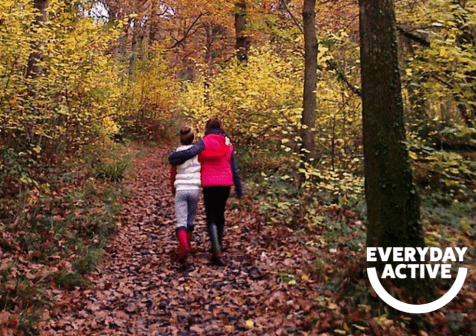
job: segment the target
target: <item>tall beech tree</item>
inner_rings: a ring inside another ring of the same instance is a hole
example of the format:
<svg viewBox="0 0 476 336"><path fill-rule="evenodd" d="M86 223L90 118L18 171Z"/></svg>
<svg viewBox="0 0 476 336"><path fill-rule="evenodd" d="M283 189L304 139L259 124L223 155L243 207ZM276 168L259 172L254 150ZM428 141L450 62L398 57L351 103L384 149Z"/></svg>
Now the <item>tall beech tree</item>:
<svg viewBox="0 0 476 336"><path fill-rule="evenodd" d="M301 122L303 127L302 134L302 141L303 157L306 162L315 156L315 136L316 102L317 68L317 62L318 44L316 36L315 19L315 8L316 0L304 0L302 15L303 17L304 45L305 52L304 56L305 60L303 98L303 109Z"/></svg>
<svg viewBox="0 0 476 336"><path fill-rule="evenodd" d="M401 91L401 83L398 65L398 56L394 4L393 0L360 0L360 36L362 95L365 168L365 190L368 214L367 237L367 246L391 247L396 246L423 246L424 242L419 208L420 200L412 177L412 173L405 141L404 114Z"/></svg>

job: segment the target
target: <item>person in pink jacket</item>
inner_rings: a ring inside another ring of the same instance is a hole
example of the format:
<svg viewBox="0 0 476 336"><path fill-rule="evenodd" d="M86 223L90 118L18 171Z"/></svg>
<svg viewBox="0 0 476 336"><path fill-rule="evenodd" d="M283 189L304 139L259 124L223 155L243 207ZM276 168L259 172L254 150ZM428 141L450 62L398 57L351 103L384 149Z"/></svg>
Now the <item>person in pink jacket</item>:
<svg viewBox="0 0 476 336"><path fill-rule="evenodd" d="M216 264L222 266L225 264L221 256L221 251L223 239L225 222L225 206L230 193L231 186L235 186L236 198L242 198L242 190L241 181L235 159L233 146L223 130L219 118L213 118L207 121L206 128L205 137L195 145L187 150L173 153L169 158L169 162L176 165L198 153L198 158L201 164L201 183L203 188L203 192L208 231L211 244L212 256L212 261Z"/></svg>

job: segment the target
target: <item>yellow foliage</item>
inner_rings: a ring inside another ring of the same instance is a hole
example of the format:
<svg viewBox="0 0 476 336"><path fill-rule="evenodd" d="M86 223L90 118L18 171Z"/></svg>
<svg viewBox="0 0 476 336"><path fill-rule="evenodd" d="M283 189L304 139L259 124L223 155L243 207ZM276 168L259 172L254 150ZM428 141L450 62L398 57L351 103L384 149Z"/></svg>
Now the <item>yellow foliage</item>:
<svg viewBox="0 0 476 336"><path fill-rule="evenodd" d="M0 28L1 48L1 73L0 85L6 88L0 94L2 116L6 119L6 129L15 129L25 134L30 142L39 143L48 140L52 146L65 134L76 134L75 138L69 139L78 145L88 141L89 134L102 125L102 119L115 114L114 99L118 95L113 84L118 81L114 61L106 53L111 40L116 35L111 32L104 33L103 28L94 25L91 19L83 17L71 10L64 1L50 1L48 9L49 20L38 26L33 23L34 13L29 1L17 1L9 7L7 2L1 4L5 22ZM31 56L34 52L36 47L42 58L36 62L41 69L39 74L29 78L25 76Z"/></svg>
<svg viewBox="0 0 476 336"><path fill-rule="evenodd" d="M75 6L66 1L56 0L48 2L46 22L35 23L36 13L30 0L18 0L16 1L1 1L0 6L0 77L0 121L2 125L0 133L0 157L7 159L8 164L1 167L1 173L4 183L19 184L29 184L33 181L29 169L36 165L58 163L62 158L73 157L88 144L104 139L117 129L114 122L117 112L117 102L122 93L119 83L119 70L109 52L111 44L118 36L116 29L94 24L93 19L83 16Z"/></svg>
<svg viewBox="0 0 476 336"><path fill-rule="evenodd" d="M279 53L270 46L251 50L248 60L244 65L235 61L213 77L207 74L207 70L202 70L200 78L193 82L187 82L178 107L194 121L200 130L204 129L205 122L213 115L222 118L226 130L237 144L246 146L247 151L261 150L282 151L283 155L291 156L298 151L301 140L299 131L306 126L301 126L302 104L303 62L302 55L280 49ZM322 154L321 166L350 170L359 169L361 162L355 159L355 155L361 153L360 128L360 98L348 94L332 73L321 72L316 92L317 98L316 141L318 152ZM331 57L330 50L324 48L319 56L322 64Z"/></svg>
<svg viewBox="0 0 476 336"><path fill-rule="evenodd" d="M129 125L138 122L147 122L163 123L169 121L175 111L175 107L177 96L178 86L175 79L168 69L167 62L164 56L164 50L158 45L154 45L150 51L150 56L148 59L140 60L137 64L134 75L129 80L128 88L122 98L122 102L123 108L121 112L122 122L126 121Z"/></svg>
<svg viewBox="0 0 476 336"><path fill-rule="evenodd" d="M302 65L295 59L285 60L274 52L270 47L252 50L249 56L248 62L244 65L235 61L220 73L210 79L203 70L199 79L186 85L180 108L197 123L198 127L202 129L207 119L216 115L223 119L227 132L236 137L236 141L249 145L257 144L262 141L276 140L282 136L283 131L292 130L299 124L301 112L300 99L301 92L300 83L301 75L299 69Z"/></svg>

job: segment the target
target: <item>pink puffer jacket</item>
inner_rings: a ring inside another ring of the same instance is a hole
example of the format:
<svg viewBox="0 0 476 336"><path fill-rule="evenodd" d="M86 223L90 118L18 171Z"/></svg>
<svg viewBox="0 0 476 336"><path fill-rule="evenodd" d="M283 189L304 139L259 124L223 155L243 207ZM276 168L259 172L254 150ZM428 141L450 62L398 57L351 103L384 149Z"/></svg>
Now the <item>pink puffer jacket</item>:
<svg viewBox="0 0 476 336"><path fill-rule="evenodd" d="M233 178L231 166L231 160L233 151L233 147L228 138L221 134L208 134L203 139L206 148L199 154L198 158L201 163L201 181L202 187L219 186L233 186Z"/></svg>

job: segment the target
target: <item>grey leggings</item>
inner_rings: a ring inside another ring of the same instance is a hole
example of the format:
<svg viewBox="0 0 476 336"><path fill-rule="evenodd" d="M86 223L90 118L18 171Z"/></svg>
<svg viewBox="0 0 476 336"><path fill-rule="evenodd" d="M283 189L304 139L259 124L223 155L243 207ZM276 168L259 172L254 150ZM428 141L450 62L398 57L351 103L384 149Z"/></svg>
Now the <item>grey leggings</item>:
<svg viewBox="0 0 476 336"><path fill-rule="evenodd" d="M175 197L175 209L177 220L176 232L184 228L187 232L192 232L194 229L194 221L196 214L199 195L199 189L195 190L177 190Z"/></svg>

